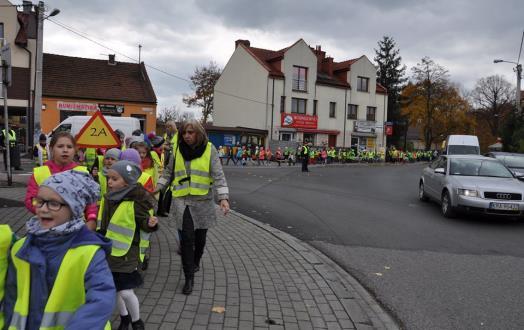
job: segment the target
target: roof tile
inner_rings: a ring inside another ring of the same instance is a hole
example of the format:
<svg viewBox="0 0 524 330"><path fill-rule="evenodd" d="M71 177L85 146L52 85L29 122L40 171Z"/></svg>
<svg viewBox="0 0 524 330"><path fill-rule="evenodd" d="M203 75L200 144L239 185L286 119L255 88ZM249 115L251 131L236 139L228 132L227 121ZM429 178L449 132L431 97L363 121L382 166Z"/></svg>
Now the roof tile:
<svg viewBox="0 0 524 330"><path fill-rule="evenodd" d="M78 98L150 103L156 103L157 99L143 63L116 62L116 65L110 65L107 60L90 59L51 54L44 54L43 65L43 96Z"/></svg>

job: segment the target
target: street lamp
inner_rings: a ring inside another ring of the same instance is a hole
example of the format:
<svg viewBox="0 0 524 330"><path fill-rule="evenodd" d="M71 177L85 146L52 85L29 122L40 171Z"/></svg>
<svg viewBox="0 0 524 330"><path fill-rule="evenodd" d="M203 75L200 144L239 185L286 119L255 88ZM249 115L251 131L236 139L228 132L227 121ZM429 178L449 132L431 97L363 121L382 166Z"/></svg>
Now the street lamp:
<svg viewBox="0 0 524 330"><path fill-rule="evenodd" d="M55 16L60 13L60 9L53 9L49 15L45 15L45 5L43 1L40 1L36 9L38 14L38 28L36 56L35 81L35 87L33 118L33 131L34 133L32 146L36 140L37 142L41 131L41 122L42 100L42 81L43 59L43 25L45 19Z"/></svg>
<svg viewBox="0 0 524 330"><path fill-rule="evenodd" d="M517 76L517 80L516 99L516 104L518 112L520 115L522 113L521 102L521 89L522 69L522 65L516 62L508 61L500 59L496 59L492 62L497 63L503 63L501 62L515 64L516 66L514 70L516 72Z"/></svg>

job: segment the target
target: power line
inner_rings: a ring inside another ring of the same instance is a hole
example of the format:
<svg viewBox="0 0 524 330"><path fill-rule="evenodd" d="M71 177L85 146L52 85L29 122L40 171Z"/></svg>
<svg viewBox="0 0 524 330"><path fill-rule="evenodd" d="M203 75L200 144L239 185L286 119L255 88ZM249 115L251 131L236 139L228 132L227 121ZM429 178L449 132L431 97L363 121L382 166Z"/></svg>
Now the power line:
<svg viewBox="0 0 524 330"><path fill-rule="evenodd" d="M136 58L131 57L125 54L103 44L93 39L95 37L91 37L85 33L77 31L77 30L63 23L59 22L54 19L48 18L49 21L77 35L104 48L135 62L138 62ZM243 100L265 105L271 105L267 102L261 101L248 98L236 95L230 93L215 89L215 92L228 96ZM152 69L172 77L192 84L192 81L188 79L175 74L173 74L157 67L144 63L145 66Z"/></svg>

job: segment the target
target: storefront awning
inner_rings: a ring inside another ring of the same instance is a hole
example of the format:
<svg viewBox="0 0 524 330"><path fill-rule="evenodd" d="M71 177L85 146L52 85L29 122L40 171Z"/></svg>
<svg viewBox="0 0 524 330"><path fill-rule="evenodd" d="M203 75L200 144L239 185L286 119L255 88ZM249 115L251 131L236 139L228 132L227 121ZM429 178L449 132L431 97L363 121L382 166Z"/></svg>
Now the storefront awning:
<svg viewBox="0 0 524 330"><path fill-rule="evenodd" d="M352 136L365 137L372 137L376 138L377 136L377 134L376 133L366 132L352 132L351 134Z"/></svg>
<svg viewBox="0 0 524 330"><path fill-rule="evenodd" d="M317 129L313 129L297 128L297 132L310 133L321 134L336 135L340 134L340 131L338 130L327 130Z"/></svg>

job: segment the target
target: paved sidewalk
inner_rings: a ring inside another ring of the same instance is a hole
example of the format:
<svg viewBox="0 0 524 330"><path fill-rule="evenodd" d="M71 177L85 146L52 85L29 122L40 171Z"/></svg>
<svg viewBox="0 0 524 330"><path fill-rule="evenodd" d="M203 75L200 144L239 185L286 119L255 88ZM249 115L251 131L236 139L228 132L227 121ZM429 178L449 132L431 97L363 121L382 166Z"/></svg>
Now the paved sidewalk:
<svg viewBox="0 0 524 330"><path fill-rule="evenodd" d="M146 324L146 329L344 329L398 329L397 325L357 281L319 251L287 234L233 211L226 218L219 214L218 225L210 230L200 272L196 274L193 294L186 296L180 293L184 282L180 258L176 252L175 229L165 218L161 218L161 228L152 238L151 257L149 268L145 273L145 285L137 290L141 303L141 315ZM19 204L26 188L0 188L0 200L8 202L7 208L0 204L0 222L10 224L19 235L25 234L24 224L30 214ZM115 315L114 326L118 325Z"/></svg>

